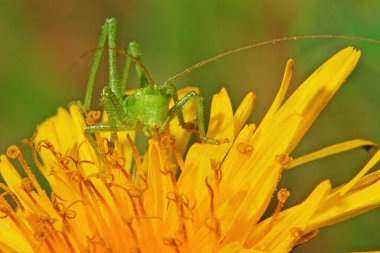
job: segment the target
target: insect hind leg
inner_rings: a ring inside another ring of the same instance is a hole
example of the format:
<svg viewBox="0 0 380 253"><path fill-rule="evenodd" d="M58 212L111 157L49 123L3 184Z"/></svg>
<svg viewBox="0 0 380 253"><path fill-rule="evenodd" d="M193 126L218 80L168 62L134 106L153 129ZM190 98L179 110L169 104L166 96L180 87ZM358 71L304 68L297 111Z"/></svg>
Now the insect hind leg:
<svg viewBox="0 0 380 253"><path fill-rule="evenodd" d="M114 18L107 18L105 22L102 27L101 34L98 43L98 48L95 54L93 62L88 80L87 85L84 101L82 107L83 111L89 110L91 103L92 94L95 81L96 74L98 70L103 50L108 39L109 70L109 85L112 91L113 91L120 102L122 101L122 94L117 66L116 53L115 49L117 48L116 46L117 20Z"/></svg>

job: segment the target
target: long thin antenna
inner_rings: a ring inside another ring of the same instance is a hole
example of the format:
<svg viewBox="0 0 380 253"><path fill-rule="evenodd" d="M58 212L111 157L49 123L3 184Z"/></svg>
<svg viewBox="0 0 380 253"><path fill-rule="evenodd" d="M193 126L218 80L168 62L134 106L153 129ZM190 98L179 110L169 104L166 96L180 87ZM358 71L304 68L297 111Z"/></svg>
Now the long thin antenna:
<svg viewBox="0 0 380 253"><path fill-rule="evenodd" d="M138 65L142 68L142 70L147 77L148 80L151 85L154 85L155 83L150 73L144 65L132 55L124 50L125 49L117 48L111 50L115 50L117 53L130 57L133 62ZM73 64L69 70L70 73L78 64L78 63L88 56L99 50L102 50L102 48L96 48L94 49L88 50L88 51L82 54L79 58L79 60ZM109 48L105 47L103 48L107 49Z"/></svg>
<svg viewBox="0 0 380 253"><path fill-rule="evenodd" d="M130 57L132 61L140 67L146 76L151 86L152 84L152 87L155 83L150 73L144 65L137 59L134 56L123 49L113 49L118 53Z"/></svg>
<svg viewBox="0 0 380 253"><path fill-rule="evenodd" d="M246 46L222 53L204 60L198 63L171 77L166 80L165 84L171 84L173 83L183 76L199 68L208 63L213 62L219 59L227 56L233 54L243 51L262 46L272 44L294 40L312 39L319 38L336 38L352 40L370 42L380 44L380 40L367 38L358 36L344 35L338 35L325 34L321 35L314 35L294 36L290 36L266 41Z"/></svg>

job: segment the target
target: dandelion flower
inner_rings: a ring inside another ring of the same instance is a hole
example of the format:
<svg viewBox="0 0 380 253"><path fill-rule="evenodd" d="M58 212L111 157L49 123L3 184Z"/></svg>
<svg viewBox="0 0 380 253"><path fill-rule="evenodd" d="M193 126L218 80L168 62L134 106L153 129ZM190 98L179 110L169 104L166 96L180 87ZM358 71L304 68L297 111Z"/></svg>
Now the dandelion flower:
<svg viewBox="0 0 380 253"><path fill-rule="evenodd" d="M376 146L372 142L358 139L336 144L295 159L290 155L311 125L354 68L361 53L350 47L339 52L325 63L306 80L287 100L283 102L292 74L293 60L288 61L280 89L268 112L258 127L245 123L253 109L255 97L252 93L248 94L234 113L225 88L213 97L207 137L228 138L231 142L218 145L194 143L184 156L190 134L179 127L177 122L171 121L167 134L150 139L145 155L141 158L133 142L134 132L120 132L114 148L110 148L107 134L96 134L99 152L95 152L83 134L86 123L77 105L73 105L67 110L60 108L57 114L40 125L32 140L24 140L32 149L35 164L49 183L52 191L50 197L39 183L17 147L12 145L6 154L0 157L0 172L6 183L1 185L2 193L0 199L0 249L6 252L222 252L288 252L294 247L313 238L319 228L344 220L374 208L380 204L380 170L366 174L380 160L380 151L376 153L351 181L333 190L328 180L321 182L302 203L286 210L281 210L290 193L285 189L276 190L277 185L286 170L316 159L361 146ZM274 194L278 204L272 216L266 219L262 218ZM19 163L26 173L26 177L21 176L14 167L13 163ZM192 119L194 110L191 106L184 111L186 119ZM91 122L100 115L91 114L87 122ZM181 90L183 95L191 88Z"/></svg>

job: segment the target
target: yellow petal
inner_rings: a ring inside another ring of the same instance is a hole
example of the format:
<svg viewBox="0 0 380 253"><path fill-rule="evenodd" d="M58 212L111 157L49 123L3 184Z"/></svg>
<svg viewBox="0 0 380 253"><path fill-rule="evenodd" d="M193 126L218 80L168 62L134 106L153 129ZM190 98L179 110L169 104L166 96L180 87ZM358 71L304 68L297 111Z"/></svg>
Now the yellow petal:
<svg viewBox="0 0 380 253"><path fill-rule="evenodd" d="M367 140L359 139L355 139L353 140L347 141L329 146L308 154L300 157L296 158L287 169L290 169L300 165L328 156L336 154L342 152L350 150L355 148L362 147L369 148L378 146L375 143Z"/></svg>
<svg viewBox="0 0 380 253"><path fill-rule="evenodd" d="M210 115L210 119L207 134L208 137L213 138L227 138L232 142L235 136L234 133L234 126L232 125L233 121L233 112L230 99L225 88L222 88L221 91L213 96Z"/></svg>
<svg viewBox="0 0 380 253"><path fill-rule="evenodd" d="M179 188L189 197L195 195L202 199L207 191L206 187L192 187L195 185L204 185L204 180L208 175L212 175L211 160L214 160L218 162L222 161L229 149L234 139L234 123L231 102L225 89L222 89L221 92L213 96L210 118L210 124L208 128L208 132L207 137L212 138L225 138L229 139L229 143L224 143L220 145L205 144L195 143L190 149L187 154L185 164L186 168L188 166L192 167L191 164L197 164L196 172L194 171L183 171L179 181Z"/></svg>
<svg viewBox="0 0 380 253"><path fill-rule="evenodd" d="M344 82L351 73L356 65L360 56L360 52L351 47L347 47L339 52L327 61L310 76L292 95L277 112L279 118L283 114L293 113L297 112L303 116L304 120L298 131L296 138L291 142L290 149L292 151L317 117Z"/></svg>
<svg viewBox="0 0 380 253"><path fill-rule="evenodd" d="M31 253L35 252L33 249L25 239L24 235L20 232L16 226L10 222L8 222L4 219L0 219L0 251L3 252L14 252L27 253Z"/></svg>
<svg viewBox="0 0 380 253"><path fill-rule="evenodd" d="M379 194L380 190L380 171L377 171L366 176L359 181L356 186L349 191L342 194L331 193L326 202L321 206L316 214L310 221L306 229L307 231L311 231L329 225L340 222L380 206L380 198ZM339 188L344 188L344 186Z"/></svg>
<svg viewBox="0 0 380 253"><path fill-rule="evenodd" d="M255 152L246 160L244 165L239 169L229 178L224 177L221 183L220 188L224 190L220 200L221 206L224 199L229 198L245 189L248 191L240 205L232 214L225 213L220 215L228 215L229 217L223 224L222 231L227 231L224 239L222 245L227 244L233 241L243 241L249 232L251 227L254 226L266 209L270 201L272 195L278 182L282 166L276 159L276 154L280 154L284 152L290 140L293 138L297 128L302 120L298 115L293 115L280 124L284 127L290 130L289 132L277 131L272 134L263 147ZM233 168L224 168L232 171L234 167ZM252 199L256 200L253 203Z"/></svg>
<svg viewBox="0 0 380 253"><path fill-rule="evenodd" d="M280 88L270 108L263 119L260 124L260 128L264 129L261 131L263 131L270 128L270 125L276 112L277 112L281 105L288 89L291 80L294 63L294 60L290 59L287 62L282 81Z"/></svg>
<svg viewBox="0 0 380 253"><path fill-rule="evenodd" d="M303 233L309 221L313 216L314 214L328 194L331 189L331 185L329 181L324 181L318 185L315 189L304 202L296 207L281 213L283 214L278 217L273 228L259 242L256 238L260 238L261 234L272 218L270 218L260 223L252 229L252 231L245 244L246 247L253 247L256 249L265 250L271 252L288 252L294 245L298 239L294 232Z"/></svg>
<svg viewBox="0 0 380 253"><path fill-rule="evenodd" d="M251 92L247 94L247 95L240 104L234 115L234 125L235 137L238 135L241 129L248 118L251 115L256 98L256 96Z"/></svg>
<svg viewBox="0 0 380 253"><path fill-rule="evenodd" d="M378 150L373 156L362 169L352 180L336 192L338 193L337 194L343 195L344 194L350 190L368 171L380 161L380 150Z"/></svg>

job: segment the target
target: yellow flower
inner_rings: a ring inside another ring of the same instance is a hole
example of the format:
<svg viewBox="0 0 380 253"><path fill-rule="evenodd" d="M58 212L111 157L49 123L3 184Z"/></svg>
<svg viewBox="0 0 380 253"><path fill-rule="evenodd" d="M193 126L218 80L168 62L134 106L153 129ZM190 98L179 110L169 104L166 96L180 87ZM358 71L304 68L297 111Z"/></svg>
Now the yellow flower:
<svg viewBox="0 0 380 253"><path fill-rule="evenodd" d="M253 108L255 97L252 93L248 94L234 113L225 88L213 97L208 137L228 138L231 142L220 145L194 143L183 159L190 134L179 127L177 122L170 122L170 133L149 140L149 145L142 159L132 141L135 133L118 133L118 140L112 149L108 142L107 134L97 134L100 152L95 152L83 134L86 124L77 106L71 106L68 111L60 108L57 115L38 126L36 136L31 140L24 140L32 149L36 165L48 181L52 190L51 197L42 188L16 146L10 146L7 156L1 155L0 172L7 185L1 185L3 192L0 198L0 250L7 252L230 252L288 252L295 246L313 238L319 228L341 221L376 207L380 204L380 170L366 175L380 158L379 150L352 180L333 190L328 180L321 182L303 203L281 212L289 193L285 188L277 191L278 206L270 218L262 221L262 216L272 198L283 171L325 156L362 146L376 146L372 142L364 140L353 140L331 146L293 160L290 154L317 117L354 68L361 52L349 47L336 54L316 71L283 103L292 73L293 60L289 60L279 92L266 115L258 127L245 123ZM21 176L6 156L19 161L27 176ZM194 114L191 106L185 110L185 117L191 120ZM14 201L17 207L13 208L5 199ZM182 90L182 95L191 88Z"/></svg>

